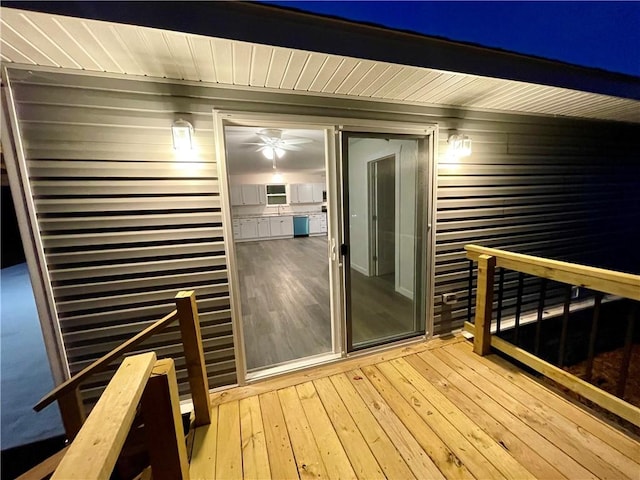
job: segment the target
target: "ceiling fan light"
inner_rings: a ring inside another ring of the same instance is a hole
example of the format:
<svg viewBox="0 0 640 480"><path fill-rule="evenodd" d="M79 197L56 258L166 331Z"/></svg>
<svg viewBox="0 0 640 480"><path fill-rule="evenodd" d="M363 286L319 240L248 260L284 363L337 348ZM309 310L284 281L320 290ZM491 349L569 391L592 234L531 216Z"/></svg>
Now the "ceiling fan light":
<svg viewBox="0 0 640 480"><path fill-rule="evenodd" d="M286 153L284 149L279 147L276 147L275 150L275 152L278 158L282 158L284 155Z"/></svg>
<svg viewBox="0 0 640 480"><path fill-rule="evenodd" d="M263 156L264 155L267 159L272 160L274 159L274 151L273 147L269 146L267 146L262 149Z"/></svg>

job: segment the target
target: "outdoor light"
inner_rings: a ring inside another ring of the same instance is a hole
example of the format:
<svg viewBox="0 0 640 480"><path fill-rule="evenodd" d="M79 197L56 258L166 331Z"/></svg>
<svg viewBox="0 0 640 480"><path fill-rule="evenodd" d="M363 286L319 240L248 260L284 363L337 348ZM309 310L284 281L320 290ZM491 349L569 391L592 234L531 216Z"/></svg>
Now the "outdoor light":
<svg viewBox="0 0 640 480"><path fill-rule="evenodd" d="M189 122L182 119L177 119L172 126L172 134L174 151L187 151L192 149L192 138L193 126Z"/></svg>
<svg viewBox="0 0 640 480"><path fill-rule="evenodd" d="M454 134L449 136L448 140L449 148L449 152L452 157L458 158L465 157L470 155L472 151L471 144L471 138L465 135Z"/></svg>

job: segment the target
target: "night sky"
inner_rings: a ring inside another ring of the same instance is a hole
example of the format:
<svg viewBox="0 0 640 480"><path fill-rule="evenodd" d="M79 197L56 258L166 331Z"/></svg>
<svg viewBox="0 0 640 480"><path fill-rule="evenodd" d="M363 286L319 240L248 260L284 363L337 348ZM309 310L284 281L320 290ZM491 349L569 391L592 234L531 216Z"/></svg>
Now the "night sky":
<svg viewBox="0 0 640 480"><path fill-rule="evenodd" d="M435 1L392 2L380 1L300 1L274 1L269 3L352 20L373 23L397 29L406 30L473 43L610 71L640 76L640 1L613 2L588 2L576 1L562 2L542 1L526 2L504 1L495 2Z"/></svg>

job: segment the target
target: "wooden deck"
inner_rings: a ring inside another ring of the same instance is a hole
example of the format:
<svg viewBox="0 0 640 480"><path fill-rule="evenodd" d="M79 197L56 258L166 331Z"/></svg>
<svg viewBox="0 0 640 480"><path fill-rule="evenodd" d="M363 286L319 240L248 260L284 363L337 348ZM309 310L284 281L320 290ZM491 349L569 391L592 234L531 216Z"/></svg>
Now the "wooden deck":
<svg viewBox="0 0 640 480"><path fill-rule="evenodd" d="M475 355L466 341L457 338L449 341L437 340L368 357L362 357L255 385L233 389L213 396L212 424L196 430L190 470L192 479L273 478L391 478L402 479L475 478L479 479L572 478L640 479L640 444L636 438L624 433L546 387L511 364L493 355L482 357Z"/></svg>

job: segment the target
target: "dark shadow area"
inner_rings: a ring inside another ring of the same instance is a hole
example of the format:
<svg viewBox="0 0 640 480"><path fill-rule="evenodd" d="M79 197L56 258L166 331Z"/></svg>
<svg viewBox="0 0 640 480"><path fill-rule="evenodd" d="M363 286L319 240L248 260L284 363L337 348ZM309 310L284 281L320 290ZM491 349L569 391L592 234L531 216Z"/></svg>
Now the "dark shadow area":
<svg viewBox="0 0 640 480"><path fill-rule="evenodd" d="M1 200L1 227L2 237L0 242L1 250L0 256L1 260L1 268L9 267L26 261L21 240L13 201L9 186L3 186Z"/></svg>
<svg viewBox="0 0 640 480"><path fill-rule="evenodd" d="M40 463L60 450L65 447L65 438L63 434L55 437L1 451L1 476L2 480L11 480L22 474Z"/></svg>

